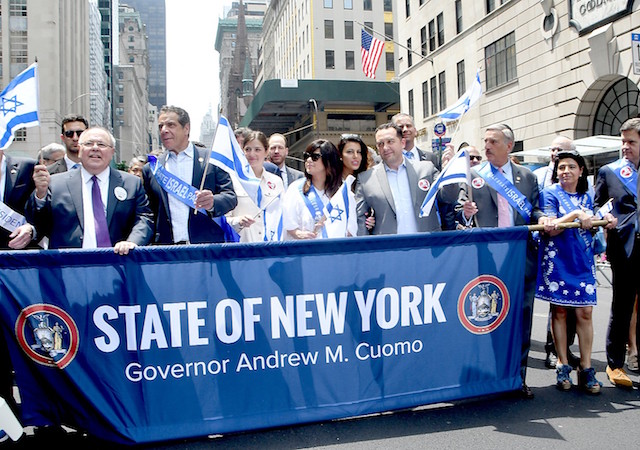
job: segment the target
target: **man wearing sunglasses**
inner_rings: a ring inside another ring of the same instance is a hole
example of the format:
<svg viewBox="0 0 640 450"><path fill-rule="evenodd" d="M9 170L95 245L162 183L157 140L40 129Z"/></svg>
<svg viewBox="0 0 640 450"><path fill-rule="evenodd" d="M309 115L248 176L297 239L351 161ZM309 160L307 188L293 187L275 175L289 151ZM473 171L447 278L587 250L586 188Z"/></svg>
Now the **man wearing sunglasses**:
<svg viewBox="0 0 640 450"><path fill-rule="evenodd" d="M79 144L80 134L88 128L88 121L81 115L72 114L64 117L62 121L61 130L61 138L63 143L66 148L66 152L65 157L46 167L50 174L62 173L73 168L79 167L81 163L79 153Z"/></svg>

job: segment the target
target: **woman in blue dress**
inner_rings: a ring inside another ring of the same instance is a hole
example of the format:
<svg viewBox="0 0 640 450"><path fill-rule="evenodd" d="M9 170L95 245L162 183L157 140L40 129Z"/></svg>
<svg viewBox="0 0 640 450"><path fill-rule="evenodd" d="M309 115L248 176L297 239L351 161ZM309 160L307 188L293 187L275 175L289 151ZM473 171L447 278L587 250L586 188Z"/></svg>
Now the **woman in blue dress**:
<svg viewBox="0 0 640 450"><path fill-rule="evenodd" d="M542 236L540 253L540 269L538 274L536 298L551 302L553 337L558 354L557 371L557 387L562 390L569 390L572 385L570 374L572 369L567 360L567 334L566 317L568 308L574 308L577 320L576 331L579 339L580 357L580 369L578 375L578 386L591 394L598 394L602 385L595 377L595 371L591 364L591 355L593 336L592 309L596 302L596 283L594 257L592 246L593 198L588 194L587 172L584 158L575 150L560 152L557 156L552 177L553 185L544 189L543 193L545 214L550 217L554 217L554 229L546 231ZM556 229L555 225L575 221L580 222L580 228L566 229ZM608 213L602 217L609 222L605 228L613 228L618 220Z"/></svg>

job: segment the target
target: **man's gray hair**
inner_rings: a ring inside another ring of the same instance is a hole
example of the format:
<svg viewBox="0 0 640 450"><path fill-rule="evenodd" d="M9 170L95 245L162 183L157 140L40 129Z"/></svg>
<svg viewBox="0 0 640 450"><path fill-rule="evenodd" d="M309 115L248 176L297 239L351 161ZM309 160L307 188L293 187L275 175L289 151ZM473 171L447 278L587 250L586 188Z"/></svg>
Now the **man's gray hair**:
<svg viewBox="0 0 640 450"><path fill-rule="evenodd" d="M507 143L515 143L515 138L514 133L510 126L503 123L497 123L487 127L486 130L498 131L502 132L506 139Z"/></svg>
<svg viewBox="0 0 640 450"><path fill-rule="evenodd" d="M627 131L631 131L635 130L639 135L640 133L640 118L631 118L624 122L620 129L620 132Z"/></svg>
<svg viewBox="0 0 640 450"><path fill-rule="evenodd" d="M53 160L53 153L61 152L66 153L66 148L62 144L56 143L51 143L41 149L38 159Z"/></svg>

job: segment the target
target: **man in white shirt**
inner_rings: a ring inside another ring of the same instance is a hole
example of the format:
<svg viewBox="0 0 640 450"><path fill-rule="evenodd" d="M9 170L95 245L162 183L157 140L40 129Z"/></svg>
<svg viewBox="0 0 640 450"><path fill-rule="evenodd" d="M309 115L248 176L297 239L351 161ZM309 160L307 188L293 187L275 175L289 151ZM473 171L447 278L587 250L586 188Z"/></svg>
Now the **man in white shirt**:
<svg viewBox="0 0 640 450"><path fill-rule="evenodd" d="M51 176L45 165L37 165L34 170L35 190L27 204L28 219L35 224L38 235L49 237L49 249L113 247L116 253L123 255L138 245L146 245L152 237L151 213L148 200L139 177L109 168L115 149L115 139L108 130L100 127L93 127L84 132L79 143L80 168Z"/></svg>

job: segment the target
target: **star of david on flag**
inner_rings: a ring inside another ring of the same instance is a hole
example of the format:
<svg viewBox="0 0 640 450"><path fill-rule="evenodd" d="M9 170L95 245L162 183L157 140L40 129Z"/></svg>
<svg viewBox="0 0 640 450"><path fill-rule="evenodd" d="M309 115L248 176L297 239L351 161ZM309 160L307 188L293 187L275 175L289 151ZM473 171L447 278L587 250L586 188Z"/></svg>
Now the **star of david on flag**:
<svg viewBox="0 0 640 450"><path fill-rule="evenodd" d="M332 197L325 207L323 212L326 218L325 225L325 229L327 233L327 237L332 238L344 237L357 235L357 218L355 212L355 197L351 189L351 187L356 178L350 175L343 181L342 185Z"/></svg>
<svg viewBox="0 0 640 450"><path fill-rule="evenodd" d="M34 63L13 79L0 94L0 149L5 149L13 142L15 131L19 129L39 125L38 104L38 88L37 63Z"/></svg>

